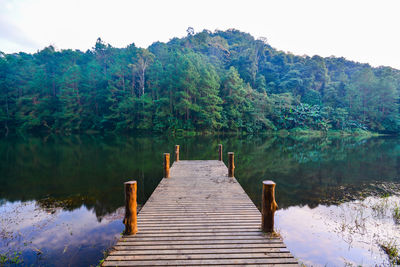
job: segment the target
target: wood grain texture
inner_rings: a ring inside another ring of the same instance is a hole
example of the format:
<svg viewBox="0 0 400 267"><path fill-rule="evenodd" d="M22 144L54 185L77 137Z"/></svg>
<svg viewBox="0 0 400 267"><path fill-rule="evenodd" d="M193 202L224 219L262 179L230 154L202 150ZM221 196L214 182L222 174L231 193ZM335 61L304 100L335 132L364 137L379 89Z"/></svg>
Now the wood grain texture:
<svg viewBox="0 0 400 267"><path fill-rule="evenodd" d="M180 147L181 146L177 145L175 147L175 161L178 162L179 162L180 158L179 157Z"/></svg>
<svg viewBox="0 0 400 267"><path fill-rule="evenodd" d="M136 234L138 230L137 221L137 182L135 181L130 181L125 183L124 182L125 194L125 216L123 222L125 225L124 235L132 235Z"/></svg>
<svg viewBox="0 0 400 267"><path fill-rule="evenodd" d="M234 162L234 152L228 152L228 177L234 177L234 171L235 167Z"/></svg>
<svg viewBox="0 0 400 267"><path fill-rule="evenodd" d="M275 201L275 186L276 184L272 181L264 181L263 183L262 196L262 225L261 227L264 232L268 232L270 233L274 232L274 214L278 207L277 203Z"/></svg>
<svg viewBox="0 0 400 267"><path fill-rule="evenodd" d="M261 232L261 214L238 183L234 177L228 177L228 170L222 161L189 161L182 160L174 162L170 170L170 178L162 180L138 215L138 234L131 236L125 235L120 239L102 265L105 266L247 266L298 266L297 260L292 256L279 236Z"/></svg>
<svg viewBox="0 0 400 267"><path fill-rule="evenodd" d="M170 176L170 154L168 153L164 153L163 156L163 166L164 174L164 178L169 178Z"/></svg>

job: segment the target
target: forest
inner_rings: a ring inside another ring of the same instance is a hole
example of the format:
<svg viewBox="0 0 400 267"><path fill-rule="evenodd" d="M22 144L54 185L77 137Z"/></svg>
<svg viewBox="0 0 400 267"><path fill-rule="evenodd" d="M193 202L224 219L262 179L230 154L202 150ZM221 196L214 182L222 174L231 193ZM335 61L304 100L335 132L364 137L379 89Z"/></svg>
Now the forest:
<svg viewBox="0 0 400 267"><path fill-rule="evenodd" d="M350 132L362 130L388 134L398 134L400 130L399 101L400 89L400 71L390 67L372 67L368 64L363 64L336 57L300 56L278 50L270 46L266 38L256 39L249 34L238 30L194 32L193 28L188 28L186 37L174 38L167 43L155 42L146 49L137 47L133 43L125 48L116 48L98 38L93 48L84 52L77 50L57 50L51 45L33 54L23 53L6 54L0 52L0 130L1 134L18 133L50 133L119 132L145 132L160 133L164 132L233 133L259 133L283 130L319 131L325 133L331 130Z"/></svg>

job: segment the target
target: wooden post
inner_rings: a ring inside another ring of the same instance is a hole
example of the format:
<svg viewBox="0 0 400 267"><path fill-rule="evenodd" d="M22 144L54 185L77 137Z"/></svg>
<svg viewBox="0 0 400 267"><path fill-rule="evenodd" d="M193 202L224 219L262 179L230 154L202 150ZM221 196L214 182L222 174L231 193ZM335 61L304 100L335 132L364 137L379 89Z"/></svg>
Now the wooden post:
<svg viewBox="0 0 400 267"><path fill-rule="evenodd" d="M124 225L125 223L125 228L124 235L134 235L138 232L137 221L137 182L135 181L129 181L124 183L125 193L125 217L123 221Z"/></svg>
<svg viewBox="0 0 400 267"><path fill-rule="evenodd" d="M164 153L164 159L163 163L164 161L163 167L164 165L164 176L165 178L169 178L170 168L170 154L168 153Z"/></svg>
<svg viewBox="0 0 400 267"><path fill-rule="evenodd" d="M275 188L276 184L272 181L263 181L262 198L262 226L261 224L262 231L270 233L274 232L274 214L278 207L278 206L275 200Z"/></svg>
<svg viewBox="0 0 400 267"><path fill-rule="evenodd" d="M181 146L177 145L175 147L175 161L178 162L179 162L179 155L180 147Z"/></svg>
<svg viewBox="0 0 400 267"><path fill-rule="evenodd" d="M228 152L228 177L234 177L234 167L235 169L234 160L234 152Z"/></svg>
<svg viewBox="0 0 400 267"><path fill-rule="evenodd" d="M223 159L223 155L222 152L223 154L222 144L219 144L218 146L219 160L220 161L224 160Z"/></svg>

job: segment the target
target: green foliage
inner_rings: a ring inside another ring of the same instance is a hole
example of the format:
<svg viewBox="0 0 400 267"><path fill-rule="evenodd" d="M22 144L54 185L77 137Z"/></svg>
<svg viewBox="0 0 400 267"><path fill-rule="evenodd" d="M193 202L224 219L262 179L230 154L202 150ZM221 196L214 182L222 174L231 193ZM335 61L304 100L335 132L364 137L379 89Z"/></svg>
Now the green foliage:
<svg viewBox="0 0 400 267"><path fill-rule="evenodd" d="M396 223L400 224L400 207L396 205L394 209L393 210L393 217Z"/></svg>
<svg viewBox="0 0 400 267"><path fill-rule="evenodd" d="M385 252L388 256L391 263L391 264L395 265L399 265L400 263L400 259L399 250L394 242L388 242L390 243L385 243L380 245L381 247Z"/></svg>
<svg viewBox="0 0 400 267"><path fill-rule="evenodd" d="M255 133L273 130L292 129L314 130L325 132L330 129L342 131L367 130L386 133L400 133L399 103L400 81L400 71L387 67L373 68L366 64L357 63L334 57L324 58L317 56L297 56L274 49L264 40L255 40L251 35L234 30L195 33L191 28L187 36L181 39L175 38L167 43L156 42L146 49L138 48L133 44L125 48L115 48L105 43L99 38L92 49L85 52L69 50L56 51L51 45L34 54L0 54L0 131L7 133L11 131L48 132L123 131L161 132L182 130L189 132L244 132Z"/></svg>
<svg viewBox="0 0 400 267"><path fill-rule="evenodd" d="M9 253L1 254L0 255L0 264L3 265L17 264L16 265L23 263L23 259L21 257L22 253L20 252L15 252L12 254L7 254Z"/></svg>

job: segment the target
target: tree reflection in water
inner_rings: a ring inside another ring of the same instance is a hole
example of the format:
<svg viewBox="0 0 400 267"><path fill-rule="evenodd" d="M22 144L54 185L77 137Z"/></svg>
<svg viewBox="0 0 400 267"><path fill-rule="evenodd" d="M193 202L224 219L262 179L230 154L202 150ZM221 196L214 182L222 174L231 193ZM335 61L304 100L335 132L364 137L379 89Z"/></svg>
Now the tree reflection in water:
<svg viewBox="0 0 400 267"><path fill-rule="evenodd" d="M360 139L354 138L312 138L257 136L200 136L196 137L136 136L119 136L75 135L66 137L56 136L41 137L9 138L0 140L0 192L2 200L2 232L11 224L4 217L18 218L20 225L30 221L31 216L42 221L52 218L40 229L33 224L28 224L27 228L16 230L24 234L18 239L26 265L38 260L45 265L52 265L56 262L77 264L84 261L86 265L95 264L102 256L102 252L123 229L118 208L124 205L123 182L131 179L138 180L138 202L143 205L162 178L162 153L167 152L173 153L175 144L180 144L180 159L217 159L218 144L223 144L225 161L227 151L235 151L235 176L257 206L261 202L261 181L273 179L277 184L277 199L282 214L291 208L307 206L317 212L320 204L335 205L357 199L394 193L399 189L400 151L399 138L385 138ZM10 240L5 234L2 238L2 253L10 248ZM10 205L17 205L13 209L18 215L3 210ZM58 238L58 246L49 241L53 236ZM43 252L39 255L27 242ZM26 205L34 210L32 212L20 205ZM326 264L321 261L313 264ZM74 229L70 235L69 228Z"/></svg>

